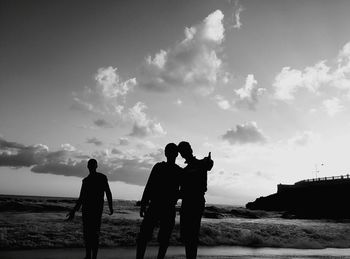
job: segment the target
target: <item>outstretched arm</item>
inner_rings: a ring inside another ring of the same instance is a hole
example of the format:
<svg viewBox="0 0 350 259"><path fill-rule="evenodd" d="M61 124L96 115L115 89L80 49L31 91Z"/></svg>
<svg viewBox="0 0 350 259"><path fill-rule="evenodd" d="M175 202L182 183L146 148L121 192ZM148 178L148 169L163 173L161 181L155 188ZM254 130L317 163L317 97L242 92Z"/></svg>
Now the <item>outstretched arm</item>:
<svg viewBox="0 0 350 259"><path fill-rule="evenodd" d="M110 212L110 215L112 215L114 211L113 210L113 204L112 195L108 182L107 178L106 181L106 191L105 189L107 199Z"/></svg>

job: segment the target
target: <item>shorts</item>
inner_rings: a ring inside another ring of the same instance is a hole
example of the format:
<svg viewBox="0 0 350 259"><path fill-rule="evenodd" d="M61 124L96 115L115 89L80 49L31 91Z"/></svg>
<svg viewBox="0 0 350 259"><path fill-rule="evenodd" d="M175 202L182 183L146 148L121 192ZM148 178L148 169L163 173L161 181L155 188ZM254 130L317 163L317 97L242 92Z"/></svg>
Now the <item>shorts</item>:
<svg viewBox="0 0 350 259"><path fill-rule="evenodd" d="M204 211L205 205L205 200L203 196L198 199L183 199L182 202L180 214L180 225L181 237L182 241L186 244L197 244L198 240L202 216Z"/></svg>
<svg viewBox="0 0 350 259"><path fill-rule="evenodd" d="M151 240L153 236L153 232L155 227L159 224L158 242L162 244L168 244L173 229L175 224L175 220L176 214L175 206L170 206L172 207L166 206L163 207L159 206L152 206L152 203L146 212L145 216L142 222L140 227L140 231L138 237L138 242L147 242Z"/></svg>

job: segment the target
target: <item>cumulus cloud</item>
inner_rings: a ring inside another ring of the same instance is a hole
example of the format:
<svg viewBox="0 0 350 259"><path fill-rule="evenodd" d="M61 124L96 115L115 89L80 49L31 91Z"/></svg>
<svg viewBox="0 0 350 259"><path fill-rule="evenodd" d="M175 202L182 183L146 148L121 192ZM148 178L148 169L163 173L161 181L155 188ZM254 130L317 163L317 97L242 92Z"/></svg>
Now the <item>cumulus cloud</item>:
<svg viewBox="0 0 350 259"><path fill-rule="evenodd" d="M129 109L129 114L130 118L133 123L132 132L128 135L135 137L139 137L141 138L152 135L165 135L166 133L159 122L157 122L153 119L149 118L144 111L147 107L144 103L140 102L137 102L133 107Z"/></svg>
<svg viewBox="0 0 350 259"><path fill-rule="evenodd" d="M339 99L335 97L328 99L323 101L323 105L326 111L329 116L334 116L339 113L343 111L344 110L344 106L341 104Z"/></svg>
<svg viewBox="0 0 350 259"><path fill-rule="evenodd" d="M185 87L190 88L203 95L209 95L214 89L215 84L224 80L225 74L222 69L222 61L218 56L218 52L224 39L224 35L225 31L223 23L224 16L220 9L216 11L208 15L201 23L191 27L186 27L184 31L185 39L176 44L172 47L166 50L161 50L153 56L146 57L146 61L140 83L140 85L146 88L161 91L167 90L172 88Z"/></svg>
<svg viewBox="0 0 350 259"><path fill-rule="evenodd" d="M227 140L230 144L236 144L257 143L263 143L267 140L263 133L258 127L256 123L257 122L250 122L243 124L239 124L234 128L227 130L225 134L221 136L223 140Z"/></svg>
<svg viewBox="0 0 350 259"><path fill-rule="evenodd" d="M102 114L110 113L113 114L119 114L123 111L124 107L125 97L128 92L137 84L136 78L133 78L123 81L117 72L117 68L114 68L111 66L103 68L99 68L95 76L96 85L92 87L88 87L86 86L82 92L73 93L74 97L72 106L71 107L72 109L91 113Z"/></svg>
<svg viewBox="0 0 350 259"><path fill-rule="evenodd" d="M86 141L86 143L93 144L97 146L99 146L103 145L103 142L95 137L91 137L93 138L88 138Z"/></svg>
<svg viewBox="0 0 350 259"><path fill-rule="evenodd" d="M255 79L253 74L249 74L246 79L245 81L245 85L241 88L235 90L235 94L238 96L238 100L235 102L237 106L245 106L249 108L250 109L255 109L255 107L258 101L259 96L260 96L267 90L264 88L260 88L259 89L257 80Z"/></svg>
<svg viewBox="0 0 350 259"><path fill-rule="evenodd" d="M347 42L339 52L337 60L333 67L326 65L326 60L321 61L312 66L307 67L303 70L293 69L286 67L282 68L281 72L276 75L273 85L275 89L274 95L276 99L287 101L293 100L298 89L304 88L313 93L318 93L322 85L328 85L342 90L346 90L349 95L350 89L350 42Z"/></svg>

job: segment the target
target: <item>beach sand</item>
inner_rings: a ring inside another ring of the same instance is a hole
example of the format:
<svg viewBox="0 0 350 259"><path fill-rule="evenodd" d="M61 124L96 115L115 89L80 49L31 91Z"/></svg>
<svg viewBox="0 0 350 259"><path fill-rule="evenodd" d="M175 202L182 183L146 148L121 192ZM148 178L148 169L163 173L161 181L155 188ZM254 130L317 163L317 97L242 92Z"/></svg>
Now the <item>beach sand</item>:
<svg viewBox="0 0 350 259"><path fill-rule="evenodd" d="M203 247L199 249L198 258L206 259L210 258L217 259L225 259L232 258L239 259L262 258L285 259L297 258L299 259L303 258L307 259L314 258L335 258L350 259L349 249L320 249L315 250L305 249L301 249L297 250L293 249L281 249L272 248L252 249L240 247L223 247L207 248ZM84 258L84 249L80 248L63 248L61 249L43 249L21 250L0 251L0 258L3 259L65 259L75 259ZM104 248L100 249L98 259L128 259L135 258L135 247L129 247L127 248ZM184 247L170 247L166 258L177 259L185 259L184 251ZM145 258L156 258L157 251L157 247L148 247ZM232 253L229 256L228 253Z"/></svg>

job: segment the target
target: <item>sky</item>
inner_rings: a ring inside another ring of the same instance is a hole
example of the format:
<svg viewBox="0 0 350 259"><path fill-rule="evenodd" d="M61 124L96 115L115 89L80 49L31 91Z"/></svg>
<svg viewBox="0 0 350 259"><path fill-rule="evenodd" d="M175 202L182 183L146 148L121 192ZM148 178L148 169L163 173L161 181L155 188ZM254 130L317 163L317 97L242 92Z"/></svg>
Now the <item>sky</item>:
<svg viewBox="0 0 350 259"><path fill-rule="evenodd" d="M286 1L269 0L259 1L164 0L134 1L9 1L2 0L0 7L0 194L10 194L78 197L82 178L88 175L86 165L88 158L96 158L99 163L99 170L108 177L114 198L139 200L151 169L156 162L165 160L163 149L168 142L178 143L183 140L190 142L196 158L204 158L210 151L215 164L208 176L207 202L240 205L275 192L279 183L292 184L297 181L310 178L350 174L349 152L350 134L350 36L349 1L326 1L322 0ZM184 167L184 160L179 156L176 162Z"/></svg>

